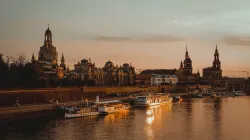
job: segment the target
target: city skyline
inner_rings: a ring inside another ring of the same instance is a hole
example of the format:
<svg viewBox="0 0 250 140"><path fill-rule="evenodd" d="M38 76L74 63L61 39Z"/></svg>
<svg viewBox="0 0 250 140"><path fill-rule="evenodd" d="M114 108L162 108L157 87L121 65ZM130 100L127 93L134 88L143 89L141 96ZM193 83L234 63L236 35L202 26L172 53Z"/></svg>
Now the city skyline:
<svg viewBox="0 0 250 140"><path fill-rule="evenodd" d="M4 10L0 15L3 20L0 27L0 40L1 52L6 56L14 56L19 53L24 53L30 60L33 52L34 52L37 59L39 48L43 43L43 36L48 23L53 34L53 43L58 50L60 57L62 52L64 52L66 63L71 68L80 60L84 58L91 58L96 65L102 67L109 59L116 65L120 65L126 62L130 63L138 69L148 69L179 68L180 61L184 59L186 43L187 43L189 54L193 62L193 72L202 71L202 68L212 66L214 50L217 43L223 72L223 76L238 76L245 77L246 73L230 72L231 71L250 71L249 56L250 47L249 36L250 30L249 25L250 21L245 17L249 11L245 5L236 5L233 8L234 2L227 2L228 7L222 6L224 2L217 2L215 7L211 10L206 7L203 12L197 13L194 11L202 9L202 4L196 1L199 6L192 10L192 6L187 4L179 5L183 9L178 12L167 5L165 1L160 1L151 5L150 1L143 2L139 0L132 5L124 1L120 3L110 0L110 4L94 1L78 1L75 3L66 2L60 5L56 5L56 1L50 2L32 2L28 3L3 1L0 7ZM45 6L48 10L38 8ZM172 15L168 12L177 12ZM73 11L71 7L75 7ZM171 4L178 4L174 2ZM7 9L5 7L12 7Z"/></svg>

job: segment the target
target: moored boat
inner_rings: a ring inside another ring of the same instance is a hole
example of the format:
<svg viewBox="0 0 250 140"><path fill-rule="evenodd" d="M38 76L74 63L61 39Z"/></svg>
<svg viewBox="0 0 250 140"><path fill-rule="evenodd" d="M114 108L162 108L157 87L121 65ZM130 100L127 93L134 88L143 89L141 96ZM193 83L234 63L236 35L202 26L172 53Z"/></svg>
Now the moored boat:
<svg viewBox="0 0 250 140"><path fill-rule="evenodd" d="M108 114L117 112L127 110L130 108L130 105L119 100L113 100L109 101L104 101L95 103L98 105L98 112L101 114Z"/></svg>
<svg viewBox="0 0 250 140"><path fill-rule="evenodd" d="M173 102L179 102L184 101L182 100L184 99L179 96L172 96L173 100Z"/></svg>
<svg viewBox="0 0 250 140"><path fill-rule="evenodd" d="M232 93L236 96L245 96L246 94L242 91L235 91Z"/></svg>
<svg viewBox="0 0 250 140"><path fill-rule="evenodd" d="M213 98L218 98L222 97L222 95L214 93L212 93L211 96Z"/></svg>
<svg viewBox="0 0 250 140"><path fill-rule="evenodd" d="M93 107L89 108L75 108L71 110L70 111L65 113L65 118L72 118L79 117L92 116L97 115L99 114L98 109L99 108Z"/></svg>
<svg viewBox="0 0 250 140"><path fill-rule="evenodd" d="M136 105L139 106L155 106L159 105L168 104L173 102L173 98L168 96L169 95L149 95L147 96L137 96L137 99L135 101Z"/></svg>

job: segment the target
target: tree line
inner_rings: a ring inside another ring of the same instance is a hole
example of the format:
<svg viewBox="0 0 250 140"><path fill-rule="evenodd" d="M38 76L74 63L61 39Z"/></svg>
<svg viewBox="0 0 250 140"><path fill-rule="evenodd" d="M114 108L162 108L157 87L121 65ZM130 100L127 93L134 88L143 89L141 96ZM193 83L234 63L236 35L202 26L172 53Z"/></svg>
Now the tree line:
<svg viewBox="0 0 250 140"><path fill-rule="evenodd" d="M50 79L50 77L46 79L39 79L41 75L39 75L39 71L26 57L24 54L18 54L17 56L13 57L4 57L4 55L0 53L0 89L19 89L38 88L59 87L65 87L80 86L85 85L87 84L82 81L78 79L71 79L67 78L59 79L51 77ZM43 69L40 67L38 67L38 69Z"/></svg>
<svg viewBox="0 0 250 140"><path fill-rule="evenodd" d="M1 89L22 88L34 88L38 87L38 74L32 66L32 64L27 60L25 55L23 54L19 54L15 57L6 57L6 59L5 60L3 54L0 54L0 87Z"/></svg>

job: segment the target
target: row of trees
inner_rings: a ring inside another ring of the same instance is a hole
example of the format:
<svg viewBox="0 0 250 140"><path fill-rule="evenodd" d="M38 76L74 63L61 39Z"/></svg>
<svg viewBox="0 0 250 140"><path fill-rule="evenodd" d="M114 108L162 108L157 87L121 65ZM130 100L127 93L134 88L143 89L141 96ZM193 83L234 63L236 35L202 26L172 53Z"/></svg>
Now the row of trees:
<svg viewBox="0 0 250 140"><path fill-rule="evenodd" d="M3 54L0 54L0 87L1 89L18 88L33 88L38 86L38 74L32 66L31 64L26 58L24 54L20 54L15 57L6 57L6 59L5 60Z"/></svg>
<svg viewBox="0 0 250 140"><path fill-rule="evenodd" d="M0 89L18 89L35 88L56 87L68 87L77 86L90 85L94 85L92 81L82 81L79 79L67 79L69 78L58 79L54 77L44 79L40 79L39 74L39 73L42 68L38 66L39 67L36 67L28 60L24 54L19 54L15 57L5 57L0 52Z"/></svg>

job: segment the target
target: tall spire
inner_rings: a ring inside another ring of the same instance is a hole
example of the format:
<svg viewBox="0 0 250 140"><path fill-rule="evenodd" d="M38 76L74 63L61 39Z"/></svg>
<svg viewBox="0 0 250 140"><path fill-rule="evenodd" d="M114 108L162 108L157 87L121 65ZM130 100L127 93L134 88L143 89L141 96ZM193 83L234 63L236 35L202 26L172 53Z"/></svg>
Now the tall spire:
<svg viewBox="0 0 250 140"><path fill-rule="evenodd" d="M186 45L186 52L188 52L187 47L187 42Z"/></svg>
<svg viewBox="0 0 250 140"><path fill-rule="evenodd" d="M186 45L186 51L185 58L189 58L187 46L187 43Z"/></svg>
<svg viewBox="0 0 250 140"><path fill-rule="evenodd" d="M183 62L181 61L179 70L183 70Z"/></svg>
<svg viewBox="0 0 250 140"><path fill-rule="evenodd" d="M62 52L61 60L61 64L64 64L65 62L64 56Z"/></svg>
<svg viewBox="0 0 250 140"><path fill-rule="evenodd" d="M65 70L66 70L65 59L63 53L62 54L61 58L61 62L60 66Z"/></svg>
<svg viewBox="0 0 250 140"><path fill-rule="evenodd" d="M222 68L220 66L219 54L218 49L216 44L216 47L214 55L213 67L218 69Z"/></svg>
<svg viewBox="0 0 250 140"><path fill-rule="evenodd" d="M32 57L31 63L32 61L32 63L35 62L35 57L33 52Z"/></svg>

